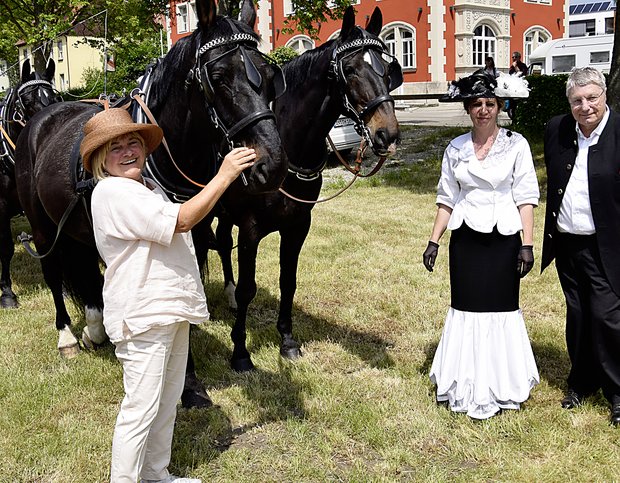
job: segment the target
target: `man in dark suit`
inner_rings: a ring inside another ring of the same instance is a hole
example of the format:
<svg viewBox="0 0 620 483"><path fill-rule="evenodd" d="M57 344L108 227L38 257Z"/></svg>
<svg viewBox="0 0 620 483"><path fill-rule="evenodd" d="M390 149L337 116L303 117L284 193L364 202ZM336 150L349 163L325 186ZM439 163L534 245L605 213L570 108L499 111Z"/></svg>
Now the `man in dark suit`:
<svg viewBox="0 0 620 483"><path fill-rule="evenodd" d="M584 398L602 389L604 396L611 402L611 423L620 425L620 115L610 110L606 104L606 85L604 76L594 68L575 68L568 79L566 92L572 115L555 116L547 125L545 136L545 161L547 169L547 200L542 261L542 271L555 258L558 275L566 300L566 341L571 364L567 391L561 406L568 409L581 405Z"/></svg>
<svg viewBox="0 0 620 483"><path fill-rule="evenodd" d="M521 53L517 51L512 53L512 61L511 65L509 69L509 74L511 75L526 76L528 73L528 68L526 64L521 61Z"/></svg>

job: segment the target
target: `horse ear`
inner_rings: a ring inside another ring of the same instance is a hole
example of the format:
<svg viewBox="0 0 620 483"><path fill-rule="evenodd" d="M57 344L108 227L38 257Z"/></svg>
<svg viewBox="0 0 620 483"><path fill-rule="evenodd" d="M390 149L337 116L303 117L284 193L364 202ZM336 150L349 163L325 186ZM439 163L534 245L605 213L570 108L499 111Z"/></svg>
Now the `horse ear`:
<svg viewBox="0 0 620 483"><path fill-rule="evenodd" d="M29 59L26 59L23 64L22 67L21 78L21 82L24 83L30 80L31 74L31 67Z"/></svg>
<svg viewBox="0 0 620 483"><path fill-rule="evenodd" d="M255 6L253 0L242 0L242 3L240 7L239 19L241 23L244 23L254 30L256 20L257 16Z"/></svg>
<svg viewBox="0 0 620 483"><path fill-rule="evenodd" d="M375 8L371 17L365 30L371 34L377 36L380 34L382 27L383 20L382 19L382 13L379 7L375 7Z"/></svg>
<svg viewBox="0 0 620 483"><path fill-rule="evenodd" d="M355 13L353 7L350 5L346 10L343 19L340 35L340 39L343 40L347 38L355 26Z"/></svg>
<svg viewBox="0 0 620 483"><path fill-rule="evenodd" d="M50 58L46 67L45 73L43 78L49 82L53 81L55 70L55 64L54 59Z"/></svg>
<svg viewBox="0 0 620 483"><path fill-rule="evenodd" d="M200 27L204 29L210 27L213 23L217 14L217 5L215 0L197 0L196 3L198 23L199 23Z"/></svg>

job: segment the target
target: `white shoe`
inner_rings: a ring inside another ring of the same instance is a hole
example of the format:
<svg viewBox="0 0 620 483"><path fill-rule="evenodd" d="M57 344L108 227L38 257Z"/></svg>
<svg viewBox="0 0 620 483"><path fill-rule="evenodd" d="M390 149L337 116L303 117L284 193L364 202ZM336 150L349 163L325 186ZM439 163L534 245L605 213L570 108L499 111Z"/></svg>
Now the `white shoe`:
<svg viewBox="0 0 620 483"><path fill-rule="evenodd" d="M153 480L141 479L141 483L202 483L202 480L198 479L178 477L179 476L170 475L166 478L161 480Z"/></svg>

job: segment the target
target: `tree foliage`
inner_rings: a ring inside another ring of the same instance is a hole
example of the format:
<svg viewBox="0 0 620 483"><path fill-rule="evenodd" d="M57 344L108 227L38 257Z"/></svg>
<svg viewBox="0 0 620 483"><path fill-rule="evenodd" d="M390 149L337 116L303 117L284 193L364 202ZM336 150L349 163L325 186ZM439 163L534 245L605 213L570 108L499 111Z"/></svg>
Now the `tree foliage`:
<svg viewBox="0 0 620 483"><path fill-rule="evenodd" d="M292 0L293 12L290 16L285 19L283 33L291 33L295 32L304 33L313 38L317 37L321 27L321 24L329 19L334 20L342 19L342 18L347 7L354 3L353 0ZM242 0L220 0L218 6L219 10L227 13L233 15L239 10L239 6Z"/></svg>
<svg viewBox="0 0 620 483"><path fill-rule="evenodd" d="M0 57L5 59L11 64L17 60L16 42L21 41L34 47L33 52L35 70L42 72L51 52L52 41L63 33L104 37L106 15L96 15L107 10L107 40L118 52L127 54L129 50L147 51L145 44L154 46L151 50L157 53L159 46L159 32L161 28L156 22L157 15L166 12L167 2L163 0L36 0L0 0ZM135 56L127 55L128 71L139 68L135 63ZM119 64L124 61L119 57Z"/></svg>

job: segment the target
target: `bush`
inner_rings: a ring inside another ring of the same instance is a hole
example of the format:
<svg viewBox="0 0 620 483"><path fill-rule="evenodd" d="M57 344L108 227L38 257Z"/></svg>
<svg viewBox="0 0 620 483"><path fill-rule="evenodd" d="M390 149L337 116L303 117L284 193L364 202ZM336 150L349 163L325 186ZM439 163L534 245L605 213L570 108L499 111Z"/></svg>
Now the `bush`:
<svg viewBox="0 0 620 483"><path fill-rule="evenodd" d="M298 56L298 52L290 47L282 46L273 50L269 55L275 60L278 65L282 65Z"/></svg>
<svg viewBox="0 0 620 483"><path fill-rule="evenodd" d="M514 130L522 134L532 141L539 141L543 138L546 123L553 117L560 114L570 113L570 109L565 92L568 75L537 75L526 77L531 89L530 96L526 99L518 101L518 105L512 123Z"/></svg>

